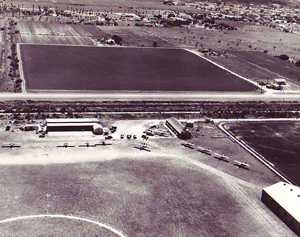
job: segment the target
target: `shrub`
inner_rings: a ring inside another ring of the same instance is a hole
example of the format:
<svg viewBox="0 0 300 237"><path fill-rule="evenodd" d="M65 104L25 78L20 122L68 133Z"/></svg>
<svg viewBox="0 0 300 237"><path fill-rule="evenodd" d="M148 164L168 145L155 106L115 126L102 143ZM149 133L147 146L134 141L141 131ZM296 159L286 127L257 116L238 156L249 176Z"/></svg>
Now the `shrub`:
<svg viewBox="0 0 300 237"><path fill-rule="evenodd" d="M280 55L277 57L282 60L286 60L284 61L289 60L289 56L284 54Z"/></svg>

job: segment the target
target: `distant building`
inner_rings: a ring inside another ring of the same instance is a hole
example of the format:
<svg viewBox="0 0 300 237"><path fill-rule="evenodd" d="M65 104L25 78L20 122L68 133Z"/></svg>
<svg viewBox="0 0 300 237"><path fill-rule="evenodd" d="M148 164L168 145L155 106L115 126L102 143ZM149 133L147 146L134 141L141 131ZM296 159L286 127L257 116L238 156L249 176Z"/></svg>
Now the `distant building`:
<svg viewBox="0 0 300 237"><path fill-rule="evenodd" d="M278 85L286 85L287 83L286 79L282 78L278 78L274 79L274 82Z"/></svg>
<svg viewBox="0 0 300 237"><path fill-rule="evenodd" d="M191 136L190 132L187 131L185 126L179 121L177 119L172 117L166 120L166 125L178 138L183 139L187 139L191 138Z"/></svg>
<svg viewBox="0 0 300 237"><path fill-rule="evenodd" d="M51 132L75 132L86 131L90 131L97 135L102 135L103 133L103 128L101 124L100 123L99 119L93 118L83 118L75 119L72 118L68 119L47 119L45 120L44 129L43 129L46 133Z"/></svg>
<svg viewBox="0 0 300 237"><path fill-rule="evenodd" d="M300 187L291 184L280 182L263 189L261 199L263 203L267 206L292 230L300 237Z"/></svg>

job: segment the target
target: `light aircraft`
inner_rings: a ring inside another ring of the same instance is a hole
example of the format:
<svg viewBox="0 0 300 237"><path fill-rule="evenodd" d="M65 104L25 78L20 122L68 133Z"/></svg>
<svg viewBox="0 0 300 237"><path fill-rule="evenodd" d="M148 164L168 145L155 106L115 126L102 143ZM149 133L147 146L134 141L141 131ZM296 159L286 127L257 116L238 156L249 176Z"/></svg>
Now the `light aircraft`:
<svg viewBox="0 0 300 237"><path fill-rule="evenodd" d="M96 144L91 144L88 142L84 143L86 144L80 145L78 146L80 147L96 147Z"/></svg>
<svg viewBox="0 0 300 237"><path fill-rule="evenodd" d="M10 143L8 144L4 144L3 143L2 148L10 148L11 149L15 148L19 148L22 146L14 143Z"/></svg>
<svg viewBox="0 0 300 237"><path fill-rule="evenodd" d="M182 143L181 145L188 148L193 149L194 149L194 145L189 143Z"/></svg>
<svg viewBox="0 0 300 237"><path fill-rule="evenodd" d="M102 143L97 143L93 145L98 146L103 146L112 145L112 143L107 143L104 141L100 142Z"/></svg>
<svg viewBox="0 0 300 237"><path fill-rule="evenodd" d="M229 162L229 158L227 156L215 153L213 156L215 158L222 161Z"/></svg>
<svg viewBox="0 0 300 237"><path fill-rule="evenodd" d="M140 150L148 151L146 152L151 152L150 148L144 143L142 144L140 144L133 147Z"/></svg>
<svg viewBox="0 0 300 237"><path fill-rule="evenodd" d="M72 147L76 147L74 145L70 145L67 143L62 144L64 145L59 145L55 147L61 147L65 148Z"/></svg>
<svg viewBox="0 0 300 237"><path fill-rule="evenodd" d="M238 168L249 169L250 167L251 166L247 163L235 160L233 161L235 162L233 162L235 166L240 167Z"/></svg>

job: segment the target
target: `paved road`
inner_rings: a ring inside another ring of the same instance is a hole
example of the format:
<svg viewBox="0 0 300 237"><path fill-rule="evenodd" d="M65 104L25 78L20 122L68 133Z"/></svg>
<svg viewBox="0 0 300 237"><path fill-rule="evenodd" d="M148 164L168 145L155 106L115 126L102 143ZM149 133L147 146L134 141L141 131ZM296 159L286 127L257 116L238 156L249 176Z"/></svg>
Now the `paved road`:
<svg viewBox="0 0 300 237"><path fill-rule="evenodd" d="M123 101L130 100L134 101L135 100L139 101L141 100L148 101L146 100L169 101L230 101L300 101L300 93L285 92L269 93L267 92L263 94L255 93L234 93L202 92L194 93L196 92L177 93L179 92L173 93L118 93L70 93L66 92L53 93L42 92L40 93L0 93L0 101L21 100L50 101L48 100L59 101L63 100L66 101L105 101L116 100Z"/></svg>

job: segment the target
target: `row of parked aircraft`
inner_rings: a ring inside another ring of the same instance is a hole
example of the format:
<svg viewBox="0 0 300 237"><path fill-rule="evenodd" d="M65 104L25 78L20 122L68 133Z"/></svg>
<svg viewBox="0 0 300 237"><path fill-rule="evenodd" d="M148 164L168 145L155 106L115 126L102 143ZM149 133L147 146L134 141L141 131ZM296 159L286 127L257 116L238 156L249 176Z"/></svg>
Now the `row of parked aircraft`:
<svg viewBox="0 0 300 237"><path fill-rule="evenodd" d="M104 141L103 141L100 143L90 144L89 142L83 143L85 144L78 145L78 147L90 147L103 146L112 145L111 143L107 143ZM4 144L0 147L5 148L13 149L16 148L20 148L21 146L21 145L13 143L7 143L9 144ZM65 143L61 145L57 145L56 147L62 147L64 148L75 147L75 145L71 145L67 143Z"/></svg>
<svg viewBox="0 0 300 237"><path fill-rule="evenodd" d="M195 149L200 152L209 156L215 157L214 158L225 162L229 162L230 160L228 156L222 155L217 153L213 153L211 150L198 146L197 148L194 144L188 143L182 143L182 146L186 147L190 149ZM234 165L240 168L246 169L250 169L250 165L248 163L239 161L234 159L233 164Z"/></svg>
<svg viewBox="0 0 300 237"><path fill-rule="evenodd" d="M97 143L91 144L88 142L87 142L83 144L78 145L78 147L90 147L103 146L112 145L112 143L107 143L104 141L100 142L102 143ZM65 143L61 145L57 145L56 147L60 147L65 148L75 147L75 145L70 145L69 143Z"/></svg>

